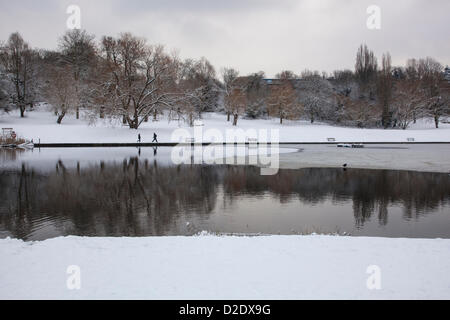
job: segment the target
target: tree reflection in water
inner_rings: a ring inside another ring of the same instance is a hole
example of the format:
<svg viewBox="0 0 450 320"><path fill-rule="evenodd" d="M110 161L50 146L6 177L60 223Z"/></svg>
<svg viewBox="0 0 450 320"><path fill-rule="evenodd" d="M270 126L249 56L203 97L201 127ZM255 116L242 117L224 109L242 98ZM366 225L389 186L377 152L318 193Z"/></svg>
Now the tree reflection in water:
<svg viewBox="0 0 450 320"><path fill-rule="evenodd" d="M103 162L87 168L81 168L79 162L74 169L67 169L62 161L58 161L53 172L42 173L23 165L21 169L0 172L0 230L6 230L15 237L26 239L35 237L41 227L50 223L59 235L118 236L139 236L177 234L188 234L182 218L189 214L206 218L214 209L218 200L218 189L223 190L225 202L231 203L245 196L269 196L274 201L285 203L299 202L303 205L314 206L329 200L335 205L352 202L356 226L363 227L366 221L376 215L380 224L388 224L388 207L394 205L403 207L405 220L416 219L450 203L450 180L447 174L378 170L305 169L299 170L281 170L277 176L261 176L259 168L247 166L213 166L191 165L161 167L155 162L141 161L137 158L128 158L120 164Z"/></svg>

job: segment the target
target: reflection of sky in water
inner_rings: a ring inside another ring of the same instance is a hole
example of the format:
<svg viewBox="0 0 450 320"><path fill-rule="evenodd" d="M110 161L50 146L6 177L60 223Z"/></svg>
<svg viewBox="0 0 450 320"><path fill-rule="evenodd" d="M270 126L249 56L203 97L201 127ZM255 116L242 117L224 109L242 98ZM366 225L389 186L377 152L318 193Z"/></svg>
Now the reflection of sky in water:
<svg viewBox="0 0 450 320"><path fill-rule="evenodd" d="M203 231L231 234L271 234L344 233L359 236L411 237L422 238L450 238L450 176L446 174L397 171L324 169L283 170L276 176L262 177L258 168L247 166L173 166L171 159L172 148L159 148L156 155L152 148L134 148L108 148L78 149L46 149L15 153L15 159L2 159L2 167L10 169L0 171L0 237L20 237L30 240L39 240L65 235L109 236L191 235ZM22 188L21 203L17 201L19 188ZM80 172L76 169L79 162ZM63 165L57 165L60 159Z"/></svg>
<svg viewBox="0 0 450 320"><path fill-rule="evenodd" d="M61 160L66 168L73 168L77 167L78 163L83 167L92 164L97 164L101 161L119 163L131 157L137 157L142 161L146 160L151 161L157 161L158 165L167 166L174 165L172 158L173 148L167 147L153 148L149 147L141 148L125 148L52 148L28 150L29 151L0 149L0 169L11 168L19 168L23 162L39 170L53 170L55 166L55 161ZM221 159L223 164L226 157L245 157L259 155L272 155L272 149L269 145L267 148L229 147L198 147L194 148L186 147L179 147L177 153L182 154L181 158L187 160L182 164L190 164L192 160L196 164L201 164L207 162L211 164L217 159ZM295 152L299 149L283 147L279 147L279 153L286 153Z"/></svg>
<svg viewBox="0 0 450 320"><path fill-rule="evenodd" d="M229 233L266 234L295 234L326 233L347 234L356 236L403 237L426 238L433 238L437 237L450 238L450 203L441 206L431 214L424 214L419 217L411 218L404 214L404 207L397 205L388 205L388 220L386 224L381 224L376 214L365 221L363 225L356 225L352 199L347 197L345 200L335 201L330 197L316 204L306 204L294 196L284 203L280 203L279 197L270 193L260 196L241 195L234 198L231 204L220 201L220 197L224 197L223 193L219 195L218 205L210 215L203 226L211 226L213 231Z"/></svg>

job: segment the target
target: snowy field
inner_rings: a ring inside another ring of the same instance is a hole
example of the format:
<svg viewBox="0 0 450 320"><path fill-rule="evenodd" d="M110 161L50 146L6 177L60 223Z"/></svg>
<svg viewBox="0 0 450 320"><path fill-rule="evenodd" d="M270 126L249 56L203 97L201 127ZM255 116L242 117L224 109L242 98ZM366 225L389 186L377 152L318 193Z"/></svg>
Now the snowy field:
<svg viewBox="0 0 450 320"><path fill-rule="evenodd" d="M0 241L0 299L213 299L450 299L450 240L435 240L360 238L324 236L221 237L211 236L193 237L115 238L87 238L69 237L31 243L8 239ZM66 282L68 278L67 267L74 265L80 268L80 290L68 290ZM367 282L371 275L367 273L369 265L379 267L380 290L368 290Z"/></svg>
<svg viewBox="0 0 450 320"><path fill-rule="evenodd" d="M87 238L75 237L59 238L38 242L27 242L11 239L0 240L0 299L279 299L450 299L450 240L394 239L321 236L295 236L225 237L205 235L193 237L115 238ZM141 134L144 142L151 142L154 131L158 134L159 142L171 142L172 131L181 127L193 132L186 124L164 120L147 123L137 131L104 120L90 125L86 119L77 120L71 114L58 126L54 114L44 111L28 112L23 120L16 112L0 116L0 128L13 128L20 136L44 143L69 143L136 142L137 134ZM365 149L345 150L327 146L299 146L304 151L295 153L297 146L290 146L281 152L291 152L281 156L280 163L282 168L323 167L339 167L348 162L350 168L390 168L409 170L450 172L450 148L445 144L437 149L433 146L418 146L395 149ZM295 121L280 125L277 119L267 120L246 120L240 119L238 129L280 129L280 142L326 142L329 137L340 141L377 142L406 142L409 137L419 142L450 142L450 124L441 124L441 129L436 129L431 121L422 120L407 130L357 129ZM129 150L74 149L69 153L56 149L40 153L24 153L19 159L47 163L49 158L59 158L69 165L75 165L80 159L87 161L123 159ZM224 114L204 114L203 130L216 129L222 132L233 128ZM67 268L74 265L81 268L81 290L67 289ZM380 267L381 290L368 290L368 266ZM157 159L169 159L170 150L161 149ZM144 148L142 155L151 159L153 150Z"/></svg>
<svg viewBox="0 0 450 320"><path fill-rule="evenodd" d="M156 122L144 123L139 130L131 130L127 127L121 125L120 121L113 123L109 120L98 119L93 125L86 119L76 120L74 115L69 115L64 118L62 125L56 124L56 117L50 112L41 110L26 113L26 119L20 118L19 113L14 111L7 115L0 115L0 128L13 128L20 136L44 143L132 143L136 142L138 132L142 135L143 142L151 142L155 131L158 135L159 142L178 142L171 139L174 130L182 127L193 133L194 131L183 122L173 121L169 123L166 118ZM420 120L408 130L392 130L347 128L317 123L312 125L307 121L287 121L281 126L278 119L262 120L254 120L240 119L237 128L245 130L254 129L280 129L280 142L326 142L329 137L341 142L406 142L408 138L413 138L418 142L450 142L450 124L442 124L440 129L434 128L434 123L430 120ZM227 129L235 129L223 114L206 113L203 120L203 130L216 129L223 133Z"/></svg>

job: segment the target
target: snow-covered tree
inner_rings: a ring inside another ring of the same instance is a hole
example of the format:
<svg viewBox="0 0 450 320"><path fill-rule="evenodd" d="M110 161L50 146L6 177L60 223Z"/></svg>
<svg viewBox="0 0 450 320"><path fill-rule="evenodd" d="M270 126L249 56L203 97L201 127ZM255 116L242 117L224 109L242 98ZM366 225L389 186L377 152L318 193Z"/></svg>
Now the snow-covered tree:
<svg viewBox="0 0 450 320"><path fill-rule="evenodd" d="M433 58L428 57L423 59L409 59L404 70L404 75L400 82L414 83L418 87L423 103L420 104L421 108L416 113L414 120L420 116L429 116L433 118L437 129L439 126L440 118L448 114L448 99L449 85L447 81L445 81L443 70L443 66Z"/></svg>
<svg viewBox="0 0 450 320"><path fill-rule="evenodd" d="M110 37L104 37L102 41L102 48L108 77L103 87L106 92L105 97L109 98L108 104L114 114L122 116L124 122L128 124L130 128L136 129L152 115L164 108L172 108L176 97L175 84L171 57L165 53L163 46L153 46L147 45L145 40L134 36L129 33L124 33L117 39Z"/></svg>
<svg viewBox="0 0 450 320"><path fill-rule="evenodd" d="M239 76L239 72L236 70L232 68L225 68L223 69L222 70L223 88L224 102L224 108L227 114L227 122L231 121L231 114L232 110L231 99L231 94L238 84L237 85L237 80Z"/></svg>
<svg viewBox="0 0 450 320"><path fill-rule="evenodd" d="M432 58L428 57L424 59L420 59L418 65L418 72L424 92L425 97L425 111L426 115L433 117L437 129L439 126L440 118L447 113L448 103L448 85L444 78L443 67L439 62Z"/></svg>
<svg viewBox="0 0 450 320"><path fill-rule="evenodd" d="M416 118L424 115L424 105L425 97L423 89L421 87L421 83L416 79L409 79L397 83L394 93L393 100L393 104L395 112L393 118L396 125L403 129L407 129L409 126Z"/></svg>
<svg viewBox="0 0 450 320"><path fill-rule="evenodd" d="M11 97L11 102L19 108L21 117L24 117L25 111L27 106L33 106L35 94L35 89L36 71L35 67L36 57L36 53L32 50L19 33L13 33L10 36L5 46L3 46L0 52L0 61L9 79L12 83L15 91Z"/></svg>
<svg viewBox="0 0 450 320"><path fill-rule="evenodd" d="M295 86L297 91L298 91L299 101L304 107L304 112L312 123L318 118L327 119L333 119L334 115L332 114L334 103L334 94L333 89L329 81L319 76L312 75L295 82Z"/></svg>
<svg viewBox="0 0 450 320"><path fill-rule="evenodd" d="M246 90L247 94L247 104L245 112L245 116L248 118L255 119L260 117L267 113L266 103L266 99L269 92L268 88L264 79L264 72L259 72L249 76L248 78Z"/></svg>
<svg viewBox="0 0 450 320"><path fill-rule="evenodd" d="M13 96L13 91L12 84L9 80L7 75L3 67L3 66L0 65L0 115L1 113L9 111L9 108L11 104L11 96Z"/></svg>
<svg viewBox="0 0 450 320"><path fill-rule="evenodd" d="M440 121L441 117L449 115L450 106L449 87L443 88L440 94L427 99L427 103L425 111L427 115L431 116L435 123L435 128L439 128Z"/></svg>
<svg viewBox="0 0 450 320"><path fill-rule="evenodd" d="M93 72L96 64L97 56L94 40L94 36L88 34L85 30L74 29L66 32L59 40L59 47L61 51L61 62L70 66L71 73L74 79L75 90L77 92L79 104L75 107L76 113L76 118L79 119L80 112L80 108L89 104L89 99L91 96L91 80L94 76Z"/></svg>

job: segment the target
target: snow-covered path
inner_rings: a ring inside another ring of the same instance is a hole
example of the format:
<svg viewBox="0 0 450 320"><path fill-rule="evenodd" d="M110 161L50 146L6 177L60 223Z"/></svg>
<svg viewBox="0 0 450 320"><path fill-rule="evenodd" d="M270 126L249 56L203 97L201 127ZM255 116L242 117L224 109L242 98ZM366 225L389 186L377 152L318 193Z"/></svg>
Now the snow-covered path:
<svg viewBox="0 0 450 320"><path fill-rule="evenodd" d="M181 127L192 133L193 129L188 127L185 123L180 123L173 121L169 123L167 119L155 122L144 123L139 130L131 130L117 122L113 123L107 120L98 120L94 125L88 125L88 121L84 119L76 120L73 114L65 117L61 126L56 123L56 118L51 112L41 111L27 112L24 119L20 118L18 112L13 111L8 115L0 115L0 128L13 128L20 136L44 143L132 143L136 142L138 133L142 136L143 142L151 142L154 131L158 134L158 142L179 142L171 140L173 131ZM407 138L413 138L418 142L450 142L450 124L441 124L441 128L436 129L432 121L420 120L408 130L363 129L332 126L324 124L312 124L307 121L287 121L281 126L278 119L262 120L254 120L240 119L237 127L233 127L226 119L226 115L215 113L204 113L203 128L204 133L210 129L218 130L225 137L226 129L241 129L245 131L252 129L256 130L265 129L269 130L274 129L279 130L280 142L326 142L329 137L341 142L407 142ZM204 142L208 142L207 137Z"/></svg>
<svg viewBox="0 0 450 320"><path fill-rule="evenodd" d="M58 238L42 242L28 243L12 239L0 240L0 299L194 299L450 299L450 240L436 240L361 238L322 236L221 237L209 236L194 237L112 238ZM66 283L68 277L67 268L72 265L80 266L81 290L68 291ZM368 290L367 281L371 275L367 273L368 266L379 266L381 285L381 290Z"/></svg>

